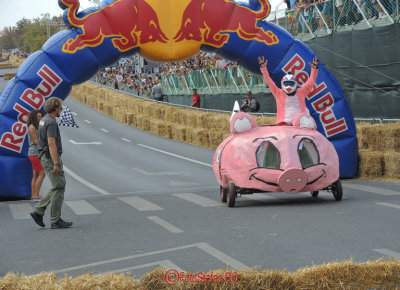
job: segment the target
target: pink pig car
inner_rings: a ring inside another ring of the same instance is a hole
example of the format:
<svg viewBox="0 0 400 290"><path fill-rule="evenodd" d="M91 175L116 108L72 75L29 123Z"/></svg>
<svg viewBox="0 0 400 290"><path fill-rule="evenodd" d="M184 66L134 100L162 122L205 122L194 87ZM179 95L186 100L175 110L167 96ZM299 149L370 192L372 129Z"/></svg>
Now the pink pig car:
<svg viewBox="0 0 400 290"><path fill-rule="evenodd" d="M316 198L320 190L324 189L332 191L334 198L339 202L342 198L342 187L339 177L339 161L337 153L332 143L315 129L303 129L299 127L299 120L294 121L294 126L282 126L270 125L258 126L254 117L244 112L236 112L231 119L231 135L221 143L214 154L213 163L213 170L220 185L221 202L228 202L228 207L233 207L238 194L251 194L257 192L285 192L289 193L310 192L312 196ZM303 116L301 120L307 122L307 116Z"/></svg>

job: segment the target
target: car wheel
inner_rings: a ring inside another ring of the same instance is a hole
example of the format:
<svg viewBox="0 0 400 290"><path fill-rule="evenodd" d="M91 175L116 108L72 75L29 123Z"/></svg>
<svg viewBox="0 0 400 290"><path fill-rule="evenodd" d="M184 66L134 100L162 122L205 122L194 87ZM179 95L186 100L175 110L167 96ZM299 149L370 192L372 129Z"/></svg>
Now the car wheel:
<svg viewBox="0 0 400 290"><path fill-rule="evenodd" d="M227 193L228 189L226 188L222 188L224 187L220 186L220 194L221 202L225 202L223 203L227 202Z"/></svg>
<svg viewBox="0 0 400 290"><path fill-rule="evenodd" d="M313 191L312 190L311 195L313 198L317 198L319 194L319 191Z"/></svg>
<svg viewBox="0 0 400 290"><path fill-rule="evenodd" d="M234 184L233 183L229 183L228 185L227 200L228 207L234 207L235 203L236 195L236 189Z"/></svg>
<svg viewBox="0 0 400 290"><path fill-rule="evenodd" d="M332 184L332 192L334 197L336 201L340 201L342 200L343 192L342 185L340 180L339 180Z"/></svg>

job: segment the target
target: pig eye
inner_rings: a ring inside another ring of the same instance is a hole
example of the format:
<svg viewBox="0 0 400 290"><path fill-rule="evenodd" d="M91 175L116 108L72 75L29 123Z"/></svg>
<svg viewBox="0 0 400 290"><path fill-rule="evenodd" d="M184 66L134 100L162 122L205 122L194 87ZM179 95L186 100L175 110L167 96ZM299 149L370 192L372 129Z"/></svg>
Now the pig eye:
<svg viewBox="0 0 400 290"><path fill-rule="evenodd" d="M279 169L280 167L280 156L279 152L275 146L270 142L268 141L264 141L258 148L256 154L256 156L258 167L266 168L271 169Z"/></svg>
<svg viewBox="0 0 400 290"><path fill-rule="evenodd" d="M312 140L308 139L305 138L300 141L298 147L298 153L303 170L304 169L314 165L319 164L319 159L320 159L318 150Z"/></svg>

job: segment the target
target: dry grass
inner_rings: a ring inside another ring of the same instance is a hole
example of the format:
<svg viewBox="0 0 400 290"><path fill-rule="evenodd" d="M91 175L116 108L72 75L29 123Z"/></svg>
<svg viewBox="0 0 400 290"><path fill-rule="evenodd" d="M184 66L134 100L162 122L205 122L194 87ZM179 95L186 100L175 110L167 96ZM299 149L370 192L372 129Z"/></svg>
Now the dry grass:
<svg viewBox="0 0 400 290"><path fill-rule="evenodd" d="M294 272L290 272L282 270L263 270L256 268L249 270L238 271L236 277L234 269L220 269L204 273L209 277L207 282L188 282L182 279L172 286L167 284L164 277L166 269L159 267L147 273L138 281L127 274L115 274L111 273L102 275L86 274L80 276L59 278L53 273L43 273L29 276L10 273L0 279L0 289L110 289L378 289L397 289L400 285L400 260L395 259L379 260L357 263L350 260L346 260L338 262L331 262L323 265L301 268ZM225 278L225 273L230 273L231 280Z"/></svg>

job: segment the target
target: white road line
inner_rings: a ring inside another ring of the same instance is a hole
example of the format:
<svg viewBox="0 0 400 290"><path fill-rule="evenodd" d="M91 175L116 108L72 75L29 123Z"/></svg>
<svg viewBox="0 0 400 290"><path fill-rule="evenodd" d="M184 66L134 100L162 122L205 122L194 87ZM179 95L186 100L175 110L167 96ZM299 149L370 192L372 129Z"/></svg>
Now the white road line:
<svg viewBox="0 0 400 290"><path fill-rule="evenodd" d="M100 129L100 130L106 133L109 133L109 131L103 128Z"/></svg>
<svg viewBox="0 0 400 290"><path fill-rule="evenodd" d="M196 194L190 193L180 193L176 194L172 194L177 197L188 201L199 205L203 207L219 206L223 206L222 205L221 203L211 199L200 196Z"/></svg>
<svg viewBox="0 0 400 290"><path fill-rule="evenodd" d="M183 233L183 230L182 230L178 228L166 221L156 216L148 216L147 218L161 226L167 230L173 233Z"/></svg>
<svg viewBox="0 0 400 290"><path fill-rule="evenodd" d="M384 206L393 208L400 209L400 205L398 205L382 202L376 202L375 204Z"/></svg>
<svg viewBox="0 0 400 290"><path fill-rule="evenodd" d="M168 155L181 159L195 163L203 165L208 167L212 167L212 165L210 164L199 161L192 159L179 155L162 150L156 148L141 144L136 144L139 146L155 151Z"/></svg>
<svg viewBox="0 0 400 290"><path fill-rule="evenodd" d="M101 142L77 142L73 140L69 140L70 142L71 143L75 145L100 145L103 143Z"/></svg>
<svg viewBox="0 0 400 290"><path fill-rule="evenodd" d="M173 251L177 251L192 248L196 246L196 244L191 244L189 245L176 247L167 249L161 250L145 253L128 256L120 258L111 259L103 261L86 264L78 266L71 267L55 271L51 271L53 272L57 274L57 273L61 273L88 268L106 264L124 261L137 258L149 256L166 253Z"/></svg>
<svg viewBox="0 0 400 290"><path fill-rule="evenodd" d="M75 116L77 116L77 113L71 111L71 113Z"/></svg>
<svg viewBox="0 0 400 290"><path fill-rule="evenodd" d="M206 243L204 241L199 243L192 244L161 250L139 254L118 258L97 262L76 266L54 271L50 271L57 274L62 273L88 268L118 262L124 261L137 258L144 257L176 251L179 251L196 247L200 249L206 253L211 255L228 265L229 265L238 270L249 269L249 267L243 264Z"/></svg>
<svg viewBox="0 0 400 290"><path fill-rule="evenodd" d="M26 203L22 203L14 204L12 203L8 205L10 209L12 215L15 220L29 219L31 218L29 213L33 210L32 206L30 204Z"/></svg>
<svg viewBox="0 0 400 290"><path fill-rule="evenodd" d="M398 259L400 259L400 253L395 252L385 249L373 249L373 251L377 252L384 255L392 257Z"/></svg>
<svg viewBox="0 0 400 290"><path fill-rule="evenodd" d="M183 270L172 262L172 261L167 259L165 260L158 261L151 263L149 263L131 267L120 269L109 272L107 273L119 273L130 272L130 271L139 269L151 267L156 266L160 266L166 269L173 269L178 271L179 272L183 272Z"/></svg>
<svg viewBox="0 0 400 290"><path fill-rule="evenodd" d="M132 141L125 138L122 138L120 139L126 142L131 143Z"/></svg>
<svg viewBox="0 0 400 290"><path fill-rule="evenodd" d="M75 212L75 214L80 215L87 215L98 214L102 213L86 201L84 200L75 200L73 201L65 201L65 204L71 208L71 210Z"/></svg>
<svg viewBox="0 0 400 290"><path fill-rule="evenodd" d="M109 195L110 193L96 186L85 180L73 172L69 169L67 167L63 166L64 171L79 182L96 191L100 193L101 194L105 195Z"/></svg>
<svg viewBox="0 0 400 290"><path fill-rule="evenodd" d="M228 266L232 267L237 270L241 270L250 269L249 267L243 264L237 260L229 256L224 253L213 247L207 243L199 243L198 242L197 247L201 249L205 252L213 256L224 263Z"/></svg>
<svg viewBox="0 0 400 290"><path fill-rule="evenodd" d="M176 172L159 172L157 173L149 172L139 168L133 168L133 170L140 172L142 174L150 176L159 175L180 175L180 173Z"/></svg>
<svg viewBox="0 0 400 290"><path fill-rule="evenodd" d="M157 205L142 198L134 196L130 197L123 197L117 198L120 200L126 203L140 211L154 211L163 210L163 208L162 208Z"/></svg>
<svg viewBox="0 0 400 290"><path fill-rule="evenodd" d="M394 191L380 188L357 184L343 183L342 183L344 187L352 189L364 191L378 194L383 195L400 195L400 190L398 191Z"/></svg>
<svg viewBox="0 0 400 290"><path fill-rule="evenodd" d="M88 120L85 120L83 121L89 124L93 123L92 122Z"/></svg>

